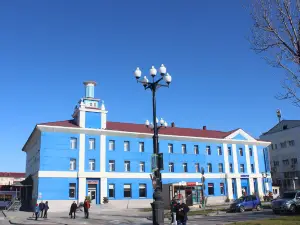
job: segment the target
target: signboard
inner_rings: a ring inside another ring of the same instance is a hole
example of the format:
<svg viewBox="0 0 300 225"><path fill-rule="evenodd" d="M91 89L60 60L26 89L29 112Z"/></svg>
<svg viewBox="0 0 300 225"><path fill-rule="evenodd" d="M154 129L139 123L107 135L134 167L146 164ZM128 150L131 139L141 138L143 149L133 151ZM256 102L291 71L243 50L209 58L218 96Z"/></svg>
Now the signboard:
<svg viewBox="0 0 300 225"><path fill-rule="evenodd" d="M87 184L98 184L98 180L89 180L88 179Z"/></svg>
<svg viewBox="0 0 300 225"><path fill-rule="evenodd" d="M153 154L151 158L151 167L153 173L154 171L158 170L158 155L157 154Z"/></svg>
<svg viewBox="0 0 300 225"><path fill-rule="evenodd" d="M189 186L196 186L198 184L195 182L187 182L186 185Z"/></svg>
<svg viewBox="0 0 300 225"><path fill-rule="evenodd" d="M249 178L249 175L241 175L241 178Z"/></svg>

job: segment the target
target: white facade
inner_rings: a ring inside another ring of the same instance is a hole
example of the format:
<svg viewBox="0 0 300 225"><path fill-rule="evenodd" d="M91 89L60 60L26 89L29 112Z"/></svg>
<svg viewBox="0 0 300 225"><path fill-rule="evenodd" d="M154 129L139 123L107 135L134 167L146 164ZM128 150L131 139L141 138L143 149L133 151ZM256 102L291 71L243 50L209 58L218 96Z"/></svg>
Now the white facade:
<svg viewBox="0 0 300 225"><path fill-rule="evenodd" d="M273 182L274 185L278 185L281 187L281 191L289 190L293 190L299 188L300 184L298 178L300 178L300 153L299 149L300 145L300 120L283 120L269 131L263 134L260 139L272 142L272 143L269 147L270 160Z"/></svg>

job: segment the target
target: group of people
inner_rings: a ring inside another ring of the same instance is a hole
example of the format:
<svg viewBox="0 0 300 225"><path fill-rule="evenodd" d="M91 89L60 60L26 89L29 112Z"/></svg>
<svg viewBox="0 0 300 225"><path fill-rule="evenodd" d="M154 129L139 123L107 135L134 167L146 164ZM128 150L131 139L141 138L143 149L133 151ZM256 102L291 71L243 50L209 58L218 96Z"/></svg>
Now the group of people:
<svg viewBox="0 0 300 225"><path fill-rule="evenodd" d="M36 221L39 217L43 218L47 218L47 213L49 209L48 201L45 202L45 204L42 200L39 204L36 204L34 212L35 219Z"/></svg>
<svg viewBox="0 0 300 225"><path fill-rule="evenodd" d="M178 200L180 199L173 198L171 202L171 210L172 220L172 224L182 225L186 225L188 220L187 213L188 213L190 209L189 208L184 202L183 200Z"/></svg>
<svg viewBox="0 0 300 225"><path fill-rule="evenodd" d="M72 218L75 219L76 217L76 212L79 207L77 205L75 201L71 204L69 215L69 217L70 215L72 220ZM83 204L84 211L85 217L87 220L89 217L90 201L87 199L86 198Z"/></svg>

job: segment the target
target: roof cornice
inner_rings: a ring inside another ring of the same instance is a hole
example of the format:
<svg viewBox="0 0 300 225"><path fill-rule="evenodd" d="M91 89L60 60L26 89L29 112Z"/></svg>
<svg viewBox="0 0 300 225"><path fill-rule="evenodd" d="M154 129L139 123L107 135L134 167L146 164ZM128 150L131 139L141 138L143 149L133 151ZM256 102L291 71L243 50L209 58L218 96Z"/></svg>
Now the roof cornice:
<svg viewBox="0 0 300 225"><path fill-rule="evenodd" d="M58 132L75 133L79 133L77 134L83 133L93 135L100 135L119 136L123 136L141 138L152 138L154 134L150 133L142 133L134 132L120 131L101 129L86 128L74 127L49 126L46 125L37 125L37 129L41 131L50 132ZM271 142L252 140L245 140L223 139L213 138L199 137L183 136L171 135L159 134L159 138L163 140L179 140L183 141L204 142L218 143L239 144L245 144L249 145L249 144L262 146L266 147L270 145L272 143Z"/></svg>

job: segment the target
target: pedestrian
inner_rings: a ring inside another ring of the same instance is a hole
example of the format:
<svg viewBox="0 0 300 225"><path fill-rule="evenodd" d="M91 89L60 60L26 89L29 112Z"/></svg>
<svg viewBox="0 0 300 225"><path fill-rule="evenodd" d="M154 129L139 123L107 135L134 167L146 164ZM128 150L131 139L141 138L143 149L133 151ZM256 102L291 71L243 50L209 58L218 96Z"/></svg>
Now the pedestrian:
<svg viewBox="0 0 300 225"><path fill-rule="evenodd" d="M37 220L39 216L40 209L39 204L36 204L35 209L35 220Z"/></svg>
<svg viewBox="0 0 300 225"><path fill-rule="evenodd" d="M187 214L189 211L190 210L188 206L182 201L181 202L181 203L177 205L176 210L176 216L177 224L180 225L185 225L187 224L187 220L188 220Z"/></svg>
<svg viewBox="0 0 300 225"><path fill-rule="evenodd" d="M89 212L90 204L89 200L85 199L84 204L84 209L85 217L87 220L89 216Z"/></svg>
<svg viewBox="0 0 300 225"><path fill-rule="evenodd" d="M175 198L176 197L174 197L171 202L170 209L171 207L171 215L172 221L171 219L171 224L177 225L176 216L176 210L177 202Z"/></svg>
<svg viewBox="0 0 300 225"><path fill-rule="evenodd" d="M47 213L49 209L48 201L45 202L44 214L44 218L47 218Z"/></svg>
<svg viewBox="0 0 300 225"><path fill-rule="evenodd" d="M42 218L43 217L43 213L45 208L45 205L42 200L39 205L40 211L40 217Z"/></svg>
<svg viewBox="0 0 300 225"><path fill-rule="evenodd" d="M73 217L75 220L76 215L77 205L75 201L71 204L70 211L69 215L71 216L71 220ZM73 216L74 213L74 218Z"/></svg>

